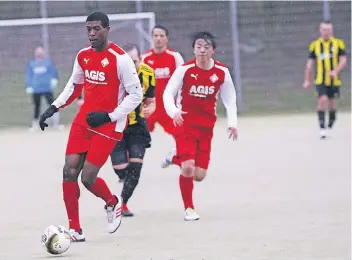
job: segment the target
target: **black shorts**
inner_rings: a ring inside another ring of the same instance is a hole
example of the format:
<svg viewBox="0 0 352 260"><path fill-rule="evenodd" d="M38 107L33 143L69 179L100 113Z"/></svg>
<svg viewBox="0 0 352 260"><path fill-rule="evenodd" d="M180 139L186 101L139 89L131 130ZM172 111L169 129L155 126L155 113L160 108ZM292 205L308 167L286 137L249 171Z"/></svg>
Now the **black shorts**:
<svg viewBox="0 0 352 260"><path fill-rule="evenodd" d="M146 148L151 147L151 137L146 124L145 120L141 120L136 124L128 126L124 133L123 139L117 143L110 157L113 165L118 165L122 164L127 163L129 158L134 158L143 159L144 157Z"/></svg>
<svg viewBox="0 0 352 260"><path fill-rule="evenodd" d="M334 86L316 85L316 90L319 97L324 95L328 97L330 99L338 99L340 96L340 87Z"/></svg>

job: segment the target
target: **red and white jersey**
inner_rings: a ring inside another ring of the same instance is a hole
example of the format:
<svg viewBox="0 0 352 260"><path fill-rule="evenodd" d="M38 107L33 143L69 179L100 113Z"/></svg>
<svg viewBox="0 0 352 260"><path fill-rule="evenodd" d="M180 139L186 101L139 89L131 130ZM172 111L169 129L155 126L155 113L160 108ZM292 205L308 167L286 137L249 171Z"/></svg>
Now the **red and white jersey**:
<svg viewBox="0 0 352 260"><path fill-rule="evenodd" d="M134 63L127 53L114 43L109 43L108 48L101 52L96 52L93 48L89 47L80 50L77 55L74 64L72 74L65 88L58 98L53 103L58 109L67 106L80 95L83 87L84 95L84 103L80 109L73 122L84 126L90 128L86 121L86 115L91 112L98 111L108 112L112 122L91 130L113 138L123 131L126 125L127 119L127 115L137 107L142 102L143 93Z"/></svg>
<svg viewBox="0 0 352 260"><path fill-rule="evenodd" d="M150 50L142 56L143 62L147 64L154 69L155 73L156 81L155 95L156 99L162 101L162 96L168 82L177 67L181 66L184 62L182 56L177 52L168 48L164 52L160 53L156 53L152 50Z"/></svg>
<svg viewBox="0 0 352 260"><path fill-rule="evenodd" d="M216 106L217 96L219 93L227 112L228 127L237 127L237 116L236 91L231 76L227 67L217 61L211 60L212 64L212 68L208 70L204 70L198 67L194 59L177 68L169 81L163 96L164 106L167 113L172 119L180 109L188 113L182 115L184 119L184 123L190 125L202 127L212 128L216 121ZM176 96L176 105L174 102Z"/></svg>

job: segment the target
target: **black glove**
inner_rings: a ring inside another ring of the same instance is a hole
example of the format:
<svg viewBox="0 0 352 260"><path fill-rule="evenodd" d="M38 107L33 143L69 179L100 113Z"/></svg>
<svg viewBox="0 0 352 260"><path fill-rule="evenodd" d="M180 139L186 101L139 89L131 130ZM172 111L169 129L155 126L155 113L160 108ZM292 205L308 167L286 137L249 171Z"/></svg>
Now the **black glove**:
<svg viewBox="0 0 352 260"><path fill-rule="evenodd" d="M89 126L94 127L92 128L98 127L106 123L111 122L111 120L107 112L92 112L87 114L86 120Z"/></svg>
<svg viewBox="0 0 352 260"><path fill-rule="evenodd" d="M39 123L41 130L44 131L47 126L48 128L48 124L46 122L45 124L45 120L53 116L58 110L54 105L50 105L48 109L40 116Z"/></svg>

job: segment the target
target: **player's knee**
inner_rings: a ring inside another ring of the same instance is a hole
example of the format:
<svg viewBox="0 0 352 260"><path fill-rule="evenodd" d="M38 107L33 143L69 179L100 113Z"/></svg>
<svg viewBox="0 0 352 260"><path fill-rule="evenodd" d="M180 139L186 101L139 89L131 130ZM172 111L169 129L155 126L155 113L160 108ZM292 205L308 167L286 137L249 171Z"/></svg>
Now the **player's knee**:
<svg viewBox="0 0 352 260"><path fill-rule="evenodd" d="M116 174L120 179L124 179L126 176L126 169L128 165L129 164L125 164L125 165L122 169L122 167L117 168L115 167L113 168L115 173L116 173Z"/></svg>
<svg viewBox="0 0 352 260"><path fill-rule="evenodd" d="M91 164L89 164L89 167L86 163L85 166L83 169L83 171L81 177L81 181L84 186L88 189L95 183L97 176L99 172L100 168Z"/></svg>
<svg viewBox="0 0 352 260"><path fill-rule="evenodd" d="M336 108L336 100L329 100L328 104L328 108L331 110L337 109Z"/></svg>
<svg viewBox="0 0 352 260"><path fill-rule="evenodd" d="M328 97L325 95L321 96L320 96L318 100L318 105L319 109L325 109L326 105L328 101Z"/></svg>
<svg viewBox="0 0 352 260"><path fill-rule="evenodd" d="M131 145L129 152L129 156L130 156L129 162L131 162L142 163L145 155L146 149L144 145L140 144L136 145Z"/></svg>
<svg viewBox="0 0 352 260"><path fill-rule="evenodd" d="M66 181L76 181L78 179L78 175L77 168L75 167L70 166L67 164L66 163L63 169L63 180Z"/></svg>
<svg viewBox="0 0 352 260"><path fill-rule="evenodd" d="M194 181L200 182L204 180L206 176L206 170L204 169L196 168L195 171L194 177Z"/></svg>
<svg viewBox="0 0 352 260"><path fill-rule="evenodd" d="M88 189L94 184L96 180L96 176L94 176L91 174L83 173L81 176L81 181L84 186Z"/></svg>
<svg viewBox="0 0 352 260"><path fill-rule="evenodd" d="M189 160L182 163L182 175L184 175L186 177L190 177L194 176L195 168L195 164L194 160Z"/></svg>
<svg viewBox="0 0 352 260"><path fill-rule="evenodd" d="M142 167L142 163L138 162L130 162L128 166L128 171L131 176L132 179L138 182L140 177Z"/></svg>

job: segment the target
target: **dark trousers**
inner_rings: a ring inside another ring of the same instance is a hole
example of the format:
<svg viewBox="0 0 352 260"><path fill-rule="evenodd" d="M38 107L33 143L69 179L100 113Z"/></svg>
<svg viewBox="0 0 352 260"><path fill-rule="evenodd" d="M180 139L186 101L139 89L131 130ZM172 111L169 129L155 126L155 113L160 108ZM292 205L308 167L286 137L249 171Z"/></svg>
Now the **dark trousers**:
<svg viewBox="0 0 352 260"><path fill-rule="evenodd" d="M45 93L36 93L32 94L32 98L34 107L34 120L38 120L40 113L41 99L43 95L49 107L54 101L54 97L52 92L47 92Z"/></svg>

